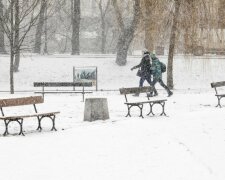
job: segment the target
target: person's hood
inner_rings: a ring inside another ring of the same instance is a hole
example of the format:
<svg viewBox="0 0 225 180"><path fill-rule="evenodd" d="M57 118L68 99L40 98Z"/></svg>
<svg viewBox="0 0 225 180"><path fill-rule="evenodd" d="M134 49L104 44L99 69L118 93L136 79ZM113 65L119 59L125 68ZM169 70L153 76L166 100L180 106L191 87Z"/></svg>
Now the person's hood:
<svg viewBox="0 0 225 180"><path fill-rule="evenodd" d="M150 56L152 60L156 60L157 58L155 54L153 53L151 53Z"/></svg>

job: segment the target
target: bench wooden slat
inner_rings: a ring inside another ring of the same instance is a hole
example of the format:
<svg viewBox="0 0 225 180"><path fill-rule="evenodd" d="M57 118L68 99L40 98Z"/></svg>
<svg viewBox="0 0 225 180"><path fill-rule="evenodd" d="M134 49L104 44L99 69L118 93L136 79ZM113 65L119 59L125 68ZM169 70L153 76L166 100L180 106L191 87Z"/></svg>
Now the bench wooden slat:
<svg viewBox="0 0 225 180"><path fill-rule="evenodd" d="M41 96L32 96L28 97L16 98L4 99L0 99L0 107L18 106L23 105L36 104L43 103L44 101L43 97Z"/></svg>
<svg viewBox="0 0 225 180"><path fill-rule="evenodd" d="M86 87L90 87L92 86L92 82L35 82L33 83L34 87L69 87L74 86L81 87L85 86Z"/></svg>
<svg viewBox="0 0 225 180"><path fill-rule="evenodd" d="M138 104L151 103L151 102L155 103L160 102L164 102L168 100L165 99L161 99L163 100L152 100L146 101L132 102L126 102L123 104Z"/></svg>
<svg viewBox="0 0 225 180"><path fill-rule="evenodd" d="M83 91L85 92L81 91L43 91L45 92L41 91L36 91L33 93L39 93L43 94L44 92L44 94L49 93L94 93L91 91Z"/></svg>
<svg viewBox="0 0 225 180"><path fill-rule="evenodd" d="M217 94L214 96L218 96L225 97L225 94Z"/></svg>
<svg viewBox="0 0 225 180"><path fill-rule="evenodd" d="M211 87L213 88L225 86L225 81L220 81L222 82L215 82L211 83Z"/></svg>
<svg viewBox="0 0 225 180"><path fill-rule="evenodd" d="M10 118L10 120L20 118L27 118L40 116L49 115L53 115L61 113L58 111L56 112L50 112L42 113L38 113L27 115L20 115L10 116L6 116L0 117L0 120L5 120L5 119L9 120Z"/></svg>
<svg viewBox="0 0 225 180"><path fill-rule="evenodd" d="M119 89L120 93L120 94L124 95L129 94L142 93L147 92L145 93L150 92L154 91L153 90L153 88L149 86L144 86L146 87L139 87L125 88L121 88Z"/></svg>

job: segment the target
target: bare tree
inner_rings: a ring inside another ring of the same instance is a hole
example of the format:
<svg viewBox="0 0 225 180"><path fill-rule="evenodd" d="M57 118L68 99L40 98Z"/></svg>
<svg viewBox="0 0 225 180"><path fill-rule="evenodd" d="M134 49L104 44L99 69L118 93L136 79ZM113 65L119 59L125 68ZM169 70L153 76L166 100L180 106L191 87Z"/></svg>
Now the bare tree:
<svg viewBox="0 0 225 180"><path fill-rule="evenodd" d="M101 25L101 53L104 54L106 53L106 35L107 37L106 32L106 15L110 5L110 0L107 0L105 7L104 9L104 2L103 4L102 0L96 0L96 2L98 5L100 13Z"/></svg>
<svg viewBox="0 0 225 180"><path fill-rule="evenodd" d="M145 42L145 49L146 47L149 51L153 51L154 49L154 34L155 36L154 32L155 26L154 24L157 24L154 22L158 19L153 19L154 4L157 2L154 0L145 0L144 3L145 11L144 15L145 13L145 19L144 23L145 21L144 27L145 25L145 39L144 44Z"/></svg>
<svg viewBox="0 0 225 180"><path fill-rule="evenodd" d="M36 53L40 54L41 52L41 42L42 34L44 33L42 33L45 20L45 12L47 8L47 0L41 0L41 7L40 11L39 18L36 30L35 39L34 53Z"/></svg>
<svg viewBox="0 0 225 180"><path fill-rule="evenodd" d="M113 5L115 10L117 22L120 30L120 33L117 44L117 52L116 63L121 66L124 65L126 65L127 61L127 53L130 45L134 37L135 29L136 31L140 18L141 7L140 4L140 0L134 0L133 7L133 18L130 23L129 25L125 25L122 15L122 12L120 8L117 0L113 0Z"/></svg>
<svg viewBox="0 0 225 180"><path fill-rule="evenodd" d="M28 33L35 24L37 20L39 15L38 11L36 11L36 9L40 3L39 4L39 0L28 1L24 0L9 0L8 5L4 7L7 13L6 13L2 16L0 16L0 24L6 35L9 40L10 50L10 90L11 94L14 94L14 74L13 72L15 68L14 69L14 64L18 66L19 68L19 63L15 61L15 56L18 56L22 47L24 40L26 37Z"/></svg>
<svg viewBox="0 0 225 180"><path fill-rule="evenodd" d="M80 21L81 17L80 8L80 0L71 0L71 4L72 18L72 41L71 39L72 47L72 55L79 55L80 53Z"/></svg>
<svg viewBox="0 0 225 180"><path fill-rule="evenodd" d="M168 7L170 3L168 0L145 0L142 4L142 10L143 20L144 22L142 26L144 26L144 40L145 48L151 51L156 50L157 45L158 46L165 46L167 42L168 32L168 21L170 17L168 16L169 12Z"/></svg>
<svg viewBox="0 0 225 180"><path fill-rule="evenodd" d="M58 9L55 14L57 21L58 19L56 26L57 26L56 30L56 34L59 38L60 36L60 41L56 41L58 45L59 51L61 53L65 53L70 46L71 40L71 25L72 27L71 21L71 17L72 9L71 5L72 1L70 2L69 2L66 0L62 0L62 1L58 3ZM69 11L70 9L71 7L71 11Z"/></svg>
<svg viewBox="0 0 225 180"><path fill-rule="evenodd" d="M20 9L19 0L15 0L15 26L14 24L15 30L15 40L14 44L15 48L15 60L13 66L13 70L14 72L18 72L19 71L20 55L20 49L19 45L20 41L19 43L20 39L19 41L20 35Z"/></svg>
<svg viewBox="0 0 225 180"><path fill-rule="evenodd" d="M46 5L44 16L45 18L44 34L45 39L44 40L44 54L48 54L48 20L47 16L49 15L47 15L48 9Z"/></svg>

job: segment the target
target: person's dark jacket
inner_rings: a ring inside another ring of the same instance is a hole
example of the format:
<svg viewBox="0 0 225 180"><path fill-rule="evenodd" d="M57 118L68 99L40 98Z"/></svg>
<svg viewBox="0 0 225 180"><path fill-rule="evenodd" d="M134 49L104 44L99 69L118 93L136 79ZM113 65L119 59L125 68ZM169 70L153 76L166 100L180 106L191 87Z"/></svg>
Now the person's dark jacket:
<svg viewBox="0 0 225 180"><path fill-rule="evenodd" d="M140 68L141 71L143 76L145 76L150 75L151 67L150 60L150 56L147 54L145 54L142 59L140 63L140 64L137 65L132 68L131 69L131 70L135 69Z"/></svg>

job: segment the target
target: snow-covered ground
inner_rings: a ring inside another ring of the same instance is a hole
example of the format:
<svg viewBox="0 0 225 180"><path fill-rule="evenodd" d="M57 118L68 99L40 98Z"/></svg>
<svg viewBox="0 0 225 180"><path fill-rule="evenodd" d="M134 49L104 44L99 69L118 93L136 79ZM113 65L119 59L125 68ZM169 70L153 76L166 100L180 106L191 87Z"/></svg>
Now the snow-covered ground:
<svg viewBox="0 0 225 180"><path fill-rule="evenodd" d="M67 94L50 94L45 96L45 103L37 106L40 111L57 110L61 112L56 119L57 132L49 132L51 124L50 120L43 121L44 131L40 133L35 131L37 124L37 120L24 120L25 137L19 136L0 136L0 178L6 180L60 180L64 179L71 180L147 180L151 179L158 180L225 180L225 174L225 113L224 108L215 108L217 101L214 95L214 91L210 87L210 82L225 80L225 60L216 57L204 58L184 58L178 55L175 60L175 88L174 95L167 100L166 107L167 117L155 116L156 117L146 116L148 112L148 105L144 109L145 119L139 118L139 110L134 107L131 112L132 118L125 118L127 110L124 104L124 97L120 95L118 91L101 91L86 95L86 97L106 97L108 101L110 119L105 121L83 122L84 104L81 95ZM20 71L15 78L15 90L33 90L33 81L72 81L72 66L98 66L99 77L99 89L117 89L121 87L137 86L139 78L135 76L136 71L130 71L131 67L139 63L139 57L129 57L127 66L119 67L114 63L114 57L110 56L103 57L99 56L73 56L61 55L48 57L26 56L22 58ZM8 90L9 84L8 68L9 64L8 56L0 57L0 91ZM16 107L12 109L6 108L4 113L17 112L22 113L21 108ZM15 133L19 131L18 124L11 124L10 133ZM165 98L166 92L158 86L160 97ZM0 134L4 133L4 123L0 121ZM0 93L0 97L9 97L8 93ZM156 105L154 111L160 113L160 107ZM23 92L23 96L33 94ZM166 57L162 57L162 61L166 61ZM16 96L21 96L17 92Z"/></svg>

